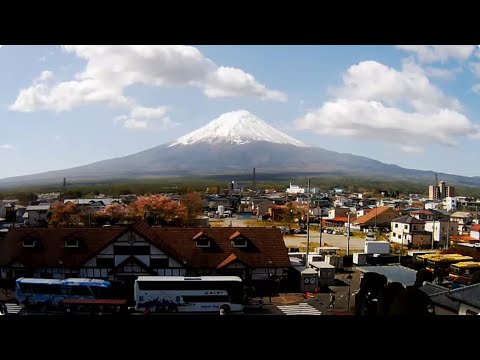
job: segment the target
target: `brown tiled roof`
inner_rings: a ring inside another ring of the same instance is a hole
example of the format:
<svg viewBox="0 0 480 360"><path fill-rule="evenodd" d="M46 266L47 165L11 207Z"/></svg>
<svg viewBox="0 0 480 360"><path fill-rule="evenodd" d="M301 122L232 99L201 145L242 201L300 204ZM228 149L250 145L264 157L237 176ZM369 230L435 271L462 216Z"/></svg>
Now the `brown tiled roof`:
<svg viewBox="0 0 480 360"><path fill-rule="evenodd" d="M9 263L17 261L28 267L57 267L61 265L68 267L76 267L80 266L93 256L101 249L120 236L126 231L126 228L54 228L14 228L8 232L5 239L8 255L6 261ZM71 237L77 239L79 244L79 248L65 248L65 240ZM28 237L37 241L37 247L31 248L23 247L23 240Z"/></svg>
<svg viewBox="0 0 480 360"><path fill-rule="evenodd" d="M194 228L150 227L144 222L138 222L129 227L115 228L15 228L8 232L5 240L8 255L4 265L17 261L28 267L58 267L61 261L64 267L80 267L88 260L128 231L134 231L158 248L182 264L186 262L187 267L200 268L217 268L233 254L237 260L250 267L289 267L290 263L281 232L275 228L234 228L230 227L222 228ZM196 247L196 242L191 240L201 232L210 239L210 247ZM247 240L247 247L233 247L231 239L242 234ZM34 248L23 248L23 241L27 236L37 241L39 246ZM79 248L65 248L65 240L73 236L79 243Z"/></svg>
<svg viewBox="0 0 480 360"><path fill-rule="evenodd" d="M471 227L471 230L475 231L479 231L480 229L480 223L479 225L475 225Z"/></svg>
<svg viewBox="0 0 480 360"><path fill-rule="evenodd" d="M273 228L247 227L233 228L229 227L219 228L177 228L161 227L151 229L156 235L156 240L168 245L175 250L179 257L178 258L180 262L187 261L187 267L201 268L200 267L216 268L232 254L236 256L236 260L240 261L250 267L289 267L290 263L288 255L288 251L284 243L283 237L279 229ZM211 239L211 247L196 247L196 243L190 240L200 231ZM247 240L247 247L233 247L231 240L234 236L243 235Z"/></svg>
<svg viewBox="0 0 480 360"><path fill-rule="evenodd" d="M369 223L375 220L375 217L380 217L380 215L387 214L395 214L399 215L399 213L395 211L395 210L388 206L382 206L384 207L379 207L375 209L367 214L358 218L353 222L356 224L364 224Z"/></svg>

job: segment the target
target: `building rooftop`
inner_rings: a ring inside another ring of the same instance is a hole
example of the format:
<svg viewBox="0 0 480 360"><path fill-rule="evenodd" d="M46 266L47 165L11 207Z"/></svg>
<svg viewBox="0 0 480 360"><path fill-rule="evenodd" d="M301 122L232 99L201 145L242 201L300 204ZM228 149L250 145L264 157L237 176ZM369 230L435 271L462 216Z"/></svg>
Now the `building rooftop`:
<svg viewBox="0 0 480 360"><path fill-rule="evenodd" d="M388 282L398 282L405 286L411 286L415 284L416 278L416 271L402 266L396 265L388 265L384 266L369 266L357 267L358 270L363 273L371 272L375 272L382 275L386 276Z"/></svg>

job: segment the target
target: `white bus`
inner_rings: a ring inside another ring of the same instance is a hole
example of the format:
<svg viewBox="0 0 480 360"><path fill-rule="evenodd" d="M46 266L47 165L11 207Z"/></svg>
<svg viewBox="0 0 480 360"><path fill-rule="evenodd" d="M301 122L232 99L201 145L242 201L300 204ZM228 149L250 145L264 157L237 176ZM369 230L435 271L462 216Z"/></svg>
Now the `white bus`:
<svg viewBox="0 0 480 360"><path fill-rule="evenodd" d="M208 276L194 277L172 276L139 276L135 282L134 289L135 309L139 311L146 310L157 312L219 312L221 308L226 312L236 312L243 311L243 305L245 298L245 293L243 283L241 278L236 276Z"/></svg>

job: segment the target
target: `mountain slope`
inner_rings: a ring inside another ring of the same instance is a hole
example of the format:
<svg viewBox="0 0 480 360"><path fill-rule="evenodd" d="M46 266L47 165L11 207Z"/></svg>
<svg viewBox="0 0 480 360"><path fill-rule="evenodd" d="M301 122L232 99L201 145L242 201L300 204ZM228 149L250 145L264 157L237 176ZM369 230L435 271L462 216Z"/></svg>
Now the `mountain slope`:
<svg viewBox="0 0 480 360"><path fill-rule="evenodd" d="M246 111L237 111L220 116L205 126L170 143L158 146L129 156L96 162L88 165L67 169L47 172L38 174L0 179L0 188L54 184L60 184L64 177L74 183L111 180L144 178L166 176L197 176L248 173L255 167L259 173L320 173L351 176L430 181L434 180L434 173L430 171L413 170L350 154L343 154L315 147L310 147L272 127ZM444 174L438 174L442 179L453 185L480 186L480 177L467 177Z"/></svg>

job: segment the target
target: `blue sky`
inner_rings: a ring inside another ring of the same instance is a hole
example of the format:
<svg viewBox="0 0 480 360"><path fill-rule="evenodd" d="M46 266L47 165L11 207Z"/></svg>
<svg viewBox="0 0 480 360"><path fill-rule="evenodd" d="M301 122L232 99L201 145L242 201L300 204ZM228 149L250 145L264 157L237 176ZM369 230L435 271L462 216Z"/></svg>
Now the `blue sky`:
<svg viewBox="0 0 480 360"><path fill-rule="evenodd" d="M202 46L9 46L0 46L0 152L2 156L0 178L66 168L130 154L168 142L202 126L223 114L236 110L245 110L309 145L364 156L405 167L471 176L480 174L475 168L480 134L480 48L472 45L452 46Z"/></svg>

